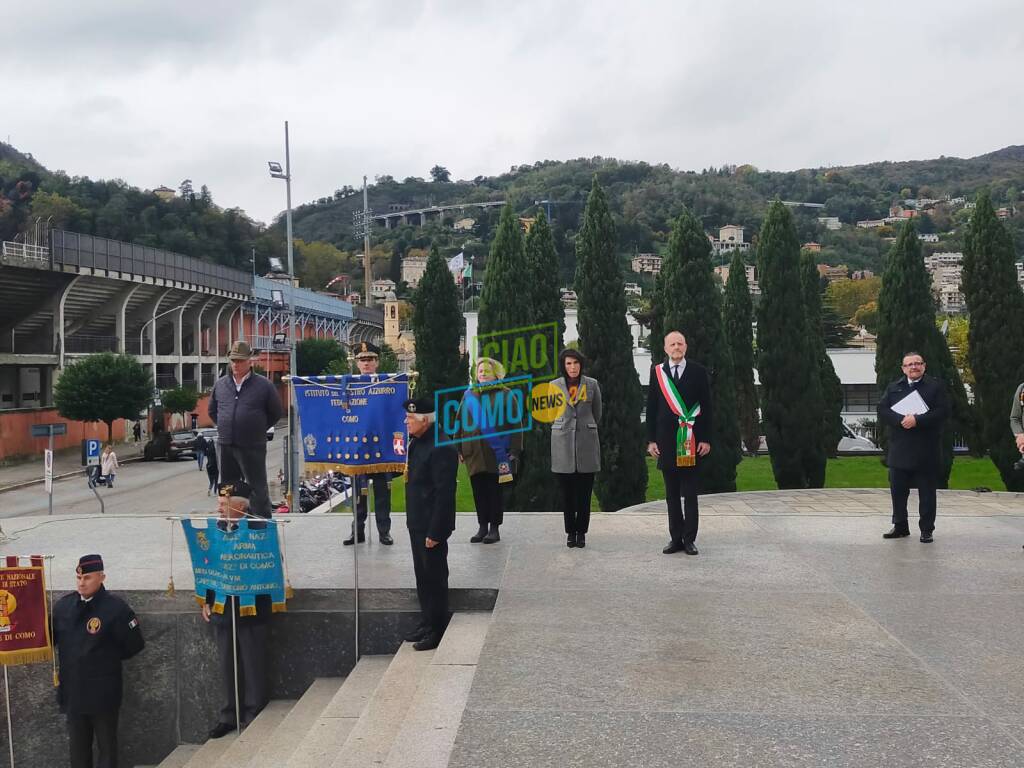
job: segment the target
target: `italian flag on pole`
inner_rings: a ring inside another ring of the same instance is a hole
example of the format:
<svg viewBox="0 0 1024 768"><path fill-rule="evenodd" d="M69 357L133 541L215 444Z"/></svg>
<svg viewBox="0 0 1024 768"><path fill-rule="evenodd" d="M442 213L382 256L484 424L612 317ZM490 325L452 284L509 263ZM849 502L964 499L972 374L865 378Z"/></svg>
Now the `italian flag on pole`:
<svg viewBox="0 0 1024 768"><path fill-rule="evenodd" d="M660 389L672 413L676 415L679 423L676 439L676 467L690 467L696 464L696 446L693 431L696 417L700 414L700 403L694 404L689 410L683 401L672 379L666 373L662 365L655 365L655 371Z"/></svg>

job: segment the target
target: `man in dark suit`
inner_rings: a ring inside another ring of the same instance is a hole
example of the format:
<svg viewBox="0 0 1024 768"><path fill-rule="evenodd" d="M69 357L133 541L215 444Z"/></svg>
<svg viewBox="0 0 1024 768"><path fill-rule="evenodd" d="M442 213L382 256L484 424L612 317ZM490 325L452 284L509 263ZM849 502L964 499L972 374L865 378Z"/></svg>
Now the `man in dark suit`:
<svg viewBox="0 0 1024 768"><path fill-rule="evenodd" d="M710 436L712 431L712 404L707 370L699 363L685 360L687 346L685 336L677 330L665 335L664 348L668 360L662 364L653 366L649 383L646 416L649 455L656 457L664 478L671 541L662 551L668 555L682 550L688 555L699 555L695 542L699 523L697 461L711 452Z"/></svg>
<svg viewBox="0 0 1024 768"><path fill-rule="evenodd" d="M888 464L893 513L892 518L893 528L882 536L888 540L910 536L907 506L910 487L917 487L919 492L920 542L932 543L936 512L936 487L941 458L941 436L944 423L951 413L945 383L925 374L926 366L922 356L916 352L907 352L902 359L903 377L888 386L877 407L879 421L889 426ZM914 405L917 393L923 403Z"/></svg>

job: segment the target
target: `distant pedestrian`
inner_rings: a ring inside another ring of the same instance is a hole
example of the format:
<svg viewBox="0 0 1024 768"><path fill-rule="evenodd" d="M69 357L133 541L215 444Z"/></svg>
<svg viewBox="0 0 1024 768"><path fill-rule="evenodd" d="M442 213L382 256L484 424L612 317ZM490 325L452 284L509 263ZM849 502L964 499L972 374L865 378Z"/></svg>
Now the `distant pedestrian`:
<svg viewBox="0 0 1024 768"><path fill-rule="evenodd" d="M197 433L197 434L193 443L193 447L198 466L199 471L202 471L204 458L206 457L208 444L202 433Z"/></svg>
<svg viewBox="0 0 1024 768"><path fill-rule="evenodd" d="M217 455L215 450L211 450L207 457L206 467L209 483L207 494L209 496L216 492L219 475L219 466L217 462Z"/></svg>
<svg viewBox="0 0 1024 768"><path fill-rule="evenodd" d="M133 438L135 443L139 443L141 440L141 423L137 420L133 427Z"/></svg>
<svg viewBox="0 0 1024 768"><path fill-rule="evenodd" d="M101 474L106 477L106 484L108 488L112 488L114 483L115 476L119 466L118 460L112 444L107 444L103 452L101 459Z"/></svg>

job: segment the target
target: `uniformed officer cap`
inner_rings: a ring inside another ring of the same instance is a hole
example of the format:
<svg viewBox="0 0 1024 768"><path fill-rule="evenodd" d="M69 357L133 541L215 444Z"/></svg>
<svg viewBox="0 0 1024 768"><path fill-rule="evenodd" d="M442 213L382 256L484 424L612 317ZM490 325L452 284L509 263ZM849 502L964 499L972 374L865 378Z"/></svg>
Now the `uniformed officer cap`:
<svg viewBox="0 0 1024 768"><path fill-rule="evenodd" d="M380 353L380 348L369 342L364 341L355 346L355 359L359 360L362 359L364 360L377 359Z"/></svg>
<svg viewBox="0 0 1024 768"><path fill-rule="evenodd" d="M218 492L218 496L233 497L238 497L247 499L251 499L252 489L250 485L244 481L239 480L229 483L221 483Z"/></svg>
<svg viewBox="0 0 1024 768"><path fill-rule="evenodd" d="M104 571L104 564L102 558L99 554L88 554L80 557L78 565L76 569L76 574L84 574Z"/></svg>
<svg viewBox="0 0 1024 768"><path fill-rule="evenodd" d="M414 399L408 399L403 402L403 408L407 413L416 414L431 414L435 412L434 401L430 398L418 398Z"/></svg>

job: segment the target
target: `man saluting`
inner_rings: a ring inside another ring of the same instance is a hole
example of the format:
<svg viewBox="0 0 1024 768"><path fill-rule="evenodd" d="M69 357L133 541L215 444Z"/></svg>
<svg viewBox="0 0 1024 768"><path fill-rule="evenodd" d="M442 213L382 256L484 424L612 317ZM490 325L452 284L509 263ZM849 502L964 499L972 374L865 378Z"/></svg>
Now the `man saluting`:
<svg viewBox="0 0 1024 768"><path fill-rule="evenodd" d="M663 346L668 359L664 364L652 366L646 413L649 455L656 457L664 478L671 542L662 550L666 555L681 551L694 556L699 554L695 544L699 523L697 461L711 452L710 437L712 430L712 405L707 370L700 363L685 360L687 346L685 337L680 331L671 331L665 337ZM685 506L679 500L682 495Z"/></svg>

